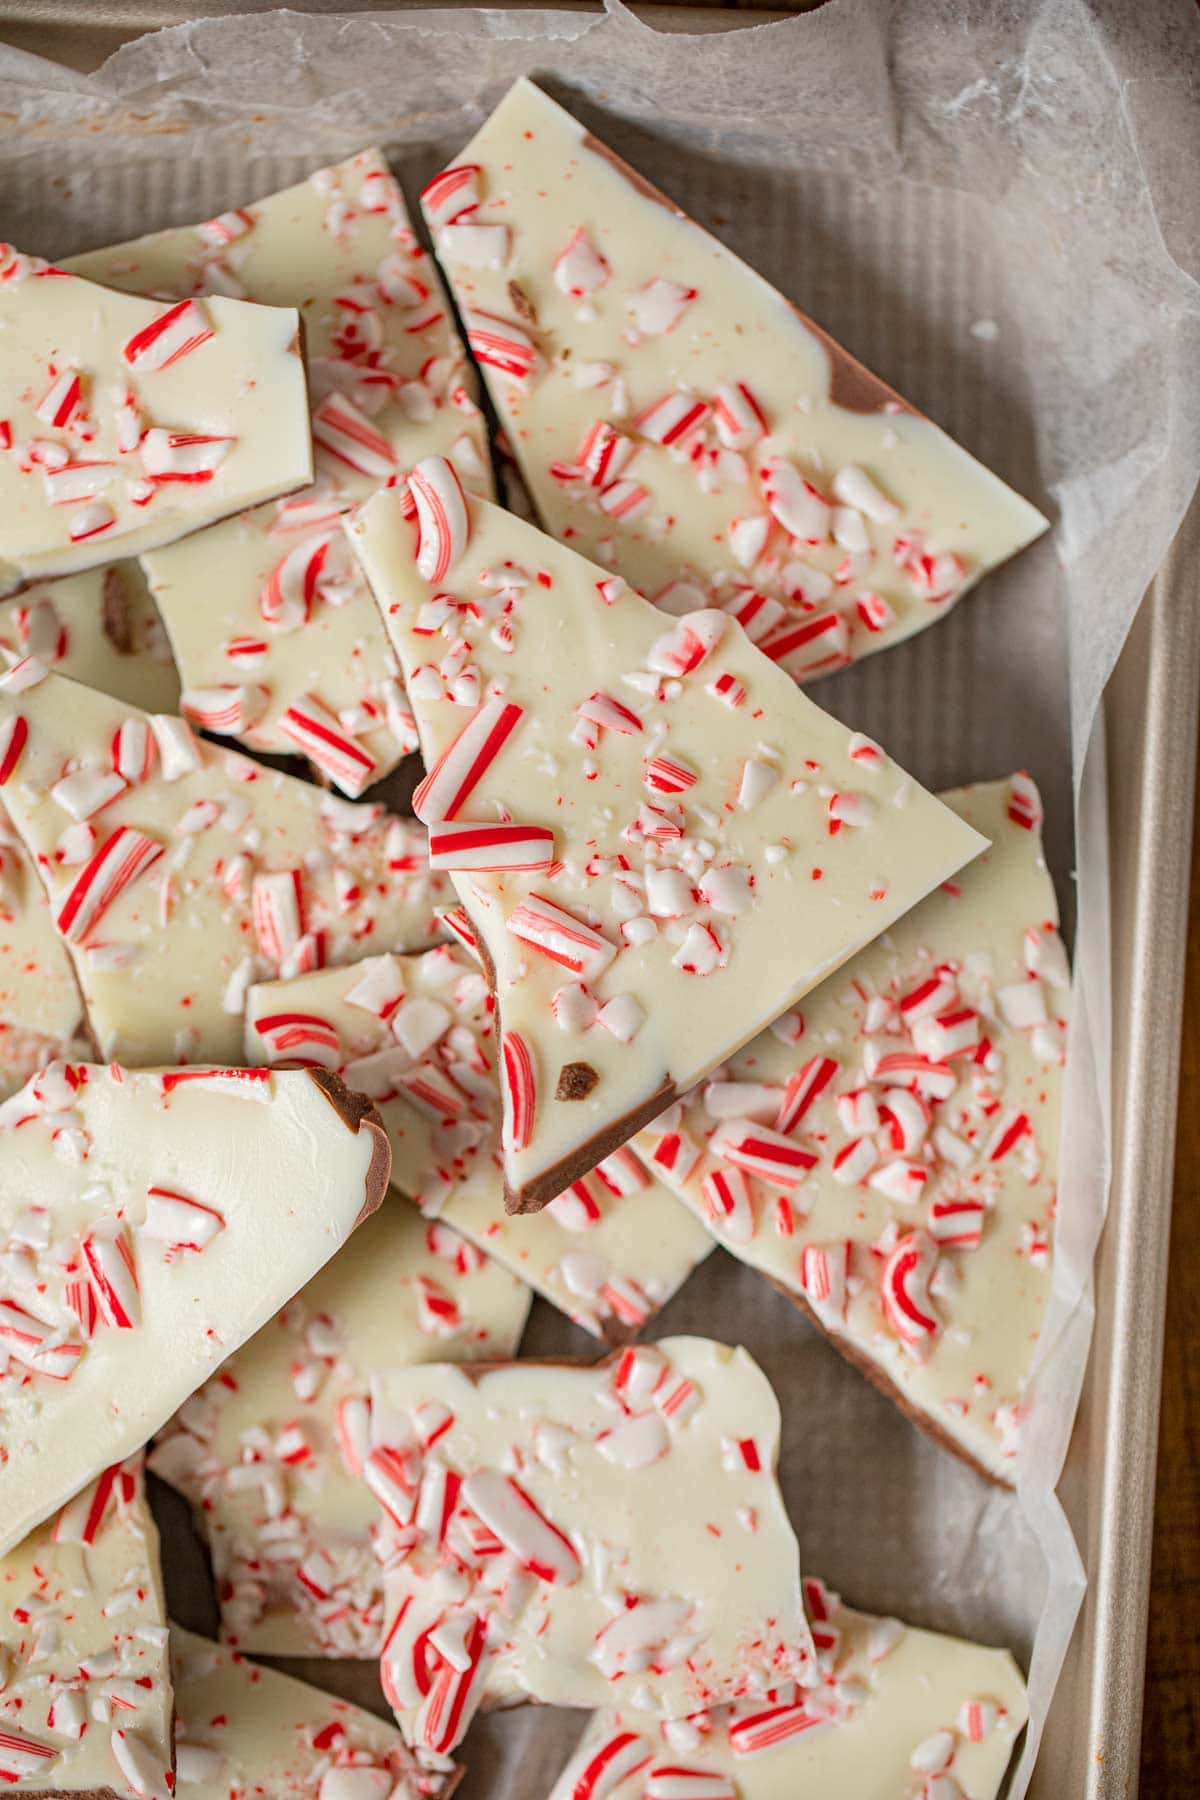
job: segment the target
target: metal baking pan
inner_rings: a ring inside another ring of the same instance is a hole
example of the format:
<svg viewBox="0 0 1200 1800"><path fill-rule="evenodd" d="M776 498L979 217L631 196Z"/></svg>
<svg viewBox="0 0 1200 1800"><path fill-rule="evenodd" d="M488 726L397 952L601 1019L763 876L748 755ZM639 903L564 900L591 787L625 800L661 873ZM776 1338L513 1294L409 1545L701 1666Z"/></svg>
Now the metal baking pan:
<svg viewBox="0 0 1200 1800"><path fill-rule="evenodd" d="M1105 1800L1137 1791L1187 916L1196 765L1196 722L1200 693L1200 610L1195 603L1195 573L1200 564L1200 500L1195 501L1140 610L1106 692L1105 719L1111 864L1113 1007L1111 1062L1115 1124L1109 1217L1095 1270L1095 1329L1082 1398L1060 1491L1089 1575L1088 1592L1048 1721L1031 1794L1060 1800ZM83 7L68 0L0 0L0 40L79 70L92 69L121 44L140 33L195 18L269 10L270 0L106 0ZM647 6L638 12L660 28L707 33L784 15L766 10L740 14L708 7ZM378 0L300 0L307 12L378 11Z"/></svg>

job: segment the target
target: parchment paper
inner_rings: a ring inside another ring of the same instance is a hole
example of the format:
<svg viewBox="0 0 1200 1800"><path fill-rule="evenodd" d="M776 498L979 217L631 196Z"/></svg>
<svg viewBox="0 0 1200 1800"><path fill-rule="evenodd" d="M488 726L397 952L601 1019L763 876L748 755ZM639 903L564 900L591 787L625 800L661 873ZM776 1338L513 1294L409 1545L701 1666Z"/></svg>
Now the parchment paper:
<svg viewBox="0 0 1200 1800"><path fill-rule="evenodd" d="M815 14L718 36L659 35L611 0L606 16L464 9L344 18L275 14L177 27L123 49L92 78L11 51L0 53L0 235L50 257L225 209L377 140L387 147L409 195L461 146L516 75L531 73L846 344L1049 514L1056 529L930 631L818 686L819 702L883 741L929 786L945 786L1028 766L1046 798L1048 854L1076 940L1077 978L1053 1302L1031 1426L1035 1446L1020 1495L999 1494L910 1428L769 1286L718 1251L656 1323L656 1332L694 1330L745 1342L771 1375L785 1406L783 1477L805 1563L858 1605L1010 1645L1030 1671L1033 1720L1011 1793L1026 1792L1043 1719L1082 1592L1083 1571L1054 1493L1091 1330L1090 1267L1107 1188L1110 1007L1103 745L1097 705L1137 604L1179 521L1200 469L1200 202L1195 159L1200 30L1191 0L833 0ZM546 1791L579 1730L578 1717L527 1710L477 1725L467 1741L467 1800L535 1800ZM214 1621L179 1507L167 1507L168 1582L178 1614L202 1627ZM588 1352L591 1343L539 1302L525 1347ZM307 1675L383 1709L369 1669L310 1663Z"/></svg>

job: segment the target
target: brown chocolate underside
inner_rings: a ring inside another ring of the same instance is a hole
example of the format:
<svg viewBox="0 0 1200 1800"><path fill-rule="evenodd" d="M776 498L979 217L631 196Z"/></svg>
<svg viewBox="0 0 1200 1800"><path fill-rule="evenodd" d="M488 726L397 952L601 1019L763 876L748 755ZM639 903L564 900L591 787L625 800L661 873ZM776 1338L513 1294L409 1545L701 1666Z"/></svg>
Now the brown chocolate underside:
<svg viewBox="0 0 1200 1800"><path fill-rule="evenodd" d="M880 378L867 369L796 305L787 302L800 322L821 342L828 356L830 368L830 399L837 406L856 413L874 413L889 408L920 417L917 410ZM584 133L582 146L606 160L639 195L703 232L704 228L603 142L590 133Z"/></svg>
<svg viewBox="0 0 1200 1800"><path fill-rule="evenodd" d="M313 1082L322 1092L348 1129L355 1133L366 1129L373 1137L372 1152L366 1175L363 1205L354 1222L353 1230L379 1208L389 1185L392 1159L390 1143L378 1111L370 1100L349 1088L340 1076L324 1069L308 1069L307 1073Z"/></svg>
<svg viewBox="0 0 1200 1800"><path fill-rule="evenodd" d="M990 1485L1010 1489L1015 1485L987 1468L924 1410L916 1406L875 1361L864 1355L843 1336L828 1329L803 1296L763 1270L757 1268L757 1272L810 1320L845 1360L853 1366L915 1426L973 1470Z"/></svg>
<svg viewBox="0 0 1200 1800"><path fill-rule="evenodd" d="M135 647L130 600L125 567L115 564L104 570L101 603L101 621L102 633L117 654L124 656L133 653Z"/></svg>

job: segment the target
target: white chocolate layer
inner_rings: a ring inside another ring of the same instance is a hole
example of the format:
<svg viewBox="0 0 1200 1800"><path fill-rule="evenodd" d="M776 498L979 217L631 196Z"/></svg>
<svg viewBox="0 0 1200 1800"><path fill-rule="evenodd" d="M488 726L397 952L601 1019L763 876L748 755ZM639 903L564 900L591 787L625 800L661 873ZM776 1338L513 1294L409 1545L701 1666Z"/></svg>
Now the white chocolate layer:
<svg viewBox="0 0 1200 1800"><path fill-rule="evenodd" d="M228 515L300 487L312 476L312 455L297 312L216 297L190 302L184 310L122 294L19 255L6 245L0 253L0 418L5 421L0 466L0 589L5 593L31 579L82 570L168 542Z"/></svg>
<svg viewBox="0 0 1200 1800"><path fill-rule="evenodd" d="M775 1704L751 1703L716 1709L687 1722L660 1724L631 1709L595 1714L548 1800L810 1800L903 1800L904 1795L932 1800L995 1800L1028 1710L1024 1684L1010 1654L850 1610L817 1580L804 1581L821 1670L813 1686L781 1691Z"/></svg>
<svg viewBox="0 0 1200 1800"><path fill-rule="evenodd" d="M338 785L351 794L386 774L416 743L378 614L336 531L339 511L432 452L450 455L470 489L490 495L491 473L485 425L476 403L477 385L433 262L415 240L400 190L379 150L367 150L292 187L204 224L168 230L78 257L69 266L119 289L181 298L213 291L300 309L315 422L317 483L308 494L254 511L147 558L146 570L163 611L187 690L252 679L267 690L267 705L253 726L233 734L252 747L293 754L305 752L286 713L293 704L315 695L365 756ZM353 433L335 428L339 407L353 408ZM266 586L276 571L290 602Z"/></svg>
<svg viewBox="0 0 1200 1800"><path fill-rule="evenodd" d="M370 1541L377 1510L361 1481L342 1428L368 1394L371 1371L385 1365L513 1357L531 1304L530 1290L444 1225L426 1223L399 1195L391 1195L320 1274L180 1409L151 1452L150 1467L191 1499L211 1554L225 1642L254 1655L376 1657L382 1636L382 1573Z"/></svg>
<svg viewBox="0 0 1200 1800"><path fill-rule="evenodd" d="M753 271L617 159L530 82L520 80L423 200L437 253L451 280L469 338L546 528L674 612L714 602L736 611L750 601L769 650L797 680L811 679L935 623L978 578L1047 529L1039 513L853 360Z"/></svg>
<svg viewBox="0 0 1200 1800"><path fill-rule="evenodd" d="M0 1776L20 1793L109 1794L124 1800L170 1800L172 1765L172 1690L167 1628L160 1576L158 1535L146 1501L140 1458L107 1470L64 1509L54 1524L40 1527L0 1560L0 1648L6 1678L0 1696ZM20 1754L23 1737L36 1747Z"/></svg>
<svg viewBox="0 0 1200 1800"><path fill-rule="evenodd" d="M234 1653L172 1625L170 1637L176 1681L178 1800L240 1800L240 1796L261 1795L266 1800L417 1800L417 1796L445 1792L453 1779L419 1769L396 1729L362 1709L276 1671L247 1662Z"/></svg>
<svg viewBox="0 0 1200 1800"><path fill-rule="evenodd" d="M674 623L618 581L513 516L473 500L441 542L431 529L420 544L397 495L379 494L358 511L349 527L402 662L430 776L413 800L426 822L512 823L544 834L533 850L554 863L533 873L460 869L452 877L492 964L504 1043L517 1043L526 1073L503 1156L509 1203L527 1210L545 1202L706 1073L982 848L982 840L873 746L819 710L722 613L706 610ZM464 748L493 715L500 722L479 752ZM444 463L421 465L434 488L446 482ZM556 923L544 934L547 902Z"/></svg>
<svg viewBox="0 0 1200 1800"><path fill-rule="evenodd" d="M181 688L162 623L137 561L131 560L35 586L0 605L0 645L13 660L31 653L61 674L151 712L177 712Z"/></svg>
<svg viewBox="0 0 1200 1800"><path fill-rule="evenodd" d="M0 733L25 733L3 787L3 799L39 867L59 933L67 940L102 1055L136 1064L239 1057L245 989L258 977L315 962L353 960L378 941L421 947L437 934L433 908L444 881L427 873L424 830L367 806L356 807L308 784L194 737L181 720L148 715L51 673L31 688L0 692ZM104 852L118 830L143 859L125 886L128 865L110 875ZM100 809L84 820L76 817L98 798ZM111 777L118 756L129 776ZM113 750L124 731L125 749Z"/></svg>
<svg viewBox="0 0 1200 1800"><path fill-rule="evenodd" d="M361 964L253 987L247 999L245 1057L252 1064L306 1063L333 1066L375 1098L393 1147L392 1182L429 1216L445 1219L580 1325L612 1344L625 1341L644 1327L712 1248L712 1239L670 1192L651 1177L630 1150L623 1150L535 1215L506 1215L498 1161L500 1100L493 1009L478 964L465 949L446 944L418 956L373 958Z"/></svg>
<svg viewBox="0 0 1200 1800"><path fill-rule="evenodd" d="M775 1480L780 1415L772 1390L746 1352L697 1338L668 1338L657 1345L629 1348L591 1367L528 1362L471 1372L448 1366L380 1372L373 1385L372 1452L364 1475L392 1525L396 1547L385 1581L389 1623L381 1665L383 1683L408 1741L443 1754L454 1748L478 1704L539 1700L558 1705L601 1706L619 1694L668 1717L801 1678L812 1659L794 1542Z"/></svg>
<svg viewBox="0 0 1200 1800"><path fill-rule="evenodd" d="M10 1548L96 1474L139 1448L222 1361L281 1307L330 1257L381 1193L387 1172L381 1135L345 1119L317 1078L307 1073L129 1072L113 1066L57 1064L4 1104L0 1117L0 1236L3 1240L0 1347L4 1354L0 1427L0 1551Z"/></svg>
<svg viewBox="0 0 1200 1800"><path fill-rule="evenodd" d="M49 900L30 854L4 808L0 804L0 1021L13 1040L5 1058L7 1075L25 1069L6 1089L18 1086L50 1058L36 1055L35 1039L52 1045L81 1042L85 1028L83 1003L69 954L54 927Z"/></svg>
<svg viewBox="0 0 1200 1800"><path fill-rule="evenodd" d="M1058 934L1056 897L1040 851L1040 801L1027 776L947 793L946 803L994 842L984 855L808 997L798 1014L761 1035L672 1113L638 1138L639 1151L728 1248L809 1307L849 1358L886 1379L902 1404L996 1479L1014 1481L1025 1388L1050 1288L1069 972ZM802 1182L785 1190L752 1174L731 1211L720 1181L738 1183L745 1157L726 1121L740 1110L771 1126L788 1105L797 1114L786 1135L814 1159ZM907 1278L896 1259L907 1245L920 1255Z"/></svg>

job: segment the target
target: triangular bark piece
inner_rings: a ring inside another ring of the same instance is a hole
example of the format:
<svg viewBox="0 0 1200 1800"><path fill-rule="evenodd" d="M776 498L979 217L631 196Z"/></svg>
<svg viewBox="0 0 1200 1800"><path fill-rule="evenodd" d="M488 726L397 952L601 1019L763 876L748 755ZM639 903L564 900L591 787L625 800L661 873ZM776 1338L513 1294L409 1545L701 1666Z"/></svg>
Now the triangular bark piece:
<svg viewBox="0 0 1200 1800"><path fill-rule="evenodd" d="M433 905L445 883L427 872L425 831L374 806L351 804L310 784L197 738L180 717L148 714L55 674L38 677L36 659L28 659L0 681L0 793L48 889L54 925L70 950L101 1054L139 1065L200 1059L233 1060L240 1054L244 994L251 981L282 970L356 959L380 941L421 947L437 934Z"/></svg>
<svg viewBox="0 0 1200 1800"><path fill-rule="evenodd" d="M507 1102L503 1171L512 1210L535 1210L589 1171L703 1075L980 850L984 840L921 789L878 748L817 709L723 612L708 609L671 621L622 583L512 515L464 496L448 464L434 458L411 473L419 529L412 529L399 495L377 494L349 527L402 662L429 772L413 803L430 827L433 864L451 870L494 980Z"/></svg>
<svg viewBox="0 0 1200 1800"><path fill-rule="evenodd" d="M187 299L171 304L120 294L5 247L0 257L0 593L37 578L78 571L149 549L299 487L312 477L312 453L298 315L294 309L256 306L228 298Z"/></svg>
<svg viewBox="0 0 1200 1800"><path fill-rule="evenodd" d="M113 1065L53 1064L0 1108L0 1226L5 1272L0 1304L0 1346L6 1355L0 1446L0 1550L8 1549L99 1472L139 1448L216 1367L312 1277L383 1197L391 1164L388 1143L373 1109L325 1072L171 1070L134 1073Z"/></svg>
<svg viewBox="0 0 1200 1800"><path fill-rule="evenodd" d="M494 1008L477 962L467 949L446 944L417 956L387 957L251 988L246 1005L246 1061L274 1066L296 1063L333 1068L376 1102L393 1148L393 1183L431 1218L446 1220L580 1325L612 1345L637 1337L709 1252L713 1240L628 1148L622 1148L535 1215L509 1215L504 1210L499 1141L501 1104ZM471 931L461 907L450 916L456 930Z"/></svg>
<svg viewBox="0 0 1200 1800"><path fill-rule="evenodd" d="M753 1042L638 1140L639 1151L733 1254L762 1272L815 1318L838 1348L919 1423L995 1481L1016 1479L1025 1391L1050 1290L1069 972L1058 932L1056 896L1040 850L1041 801L1028 775L944 795L947 804L993 841L990 850Z"/></svg>
<svg viewBox="0 0 1200 1800"><path fill-rule="evenodd" d="M437 253L450 278L469 339L544 526L672 611L717 603L742 618L768 655L803 682L932 625L980 577L1046 530L1046 519L906 402L532 84L519 81L455 162L426 187L422 201Z"/></svg>
<svg viewBox="0 0 1200 1800"><path fill-rule="evenodd" d="M415 735L379 618L338 530L338 513L429 453L449 454L471 490L491 494L490 459L476 381L433 261L416 241L401 192L381 152L372 148L284 190L200 224L166 230L74 258L69 267L120 290L183 299L217 292L298 309L304 326L317 478L311 489L146 557L146 569L170 632L185 687L189 692L250 683L259 692L254 716L238 721L230 733L251 748L308 757L341 790L357 796L415 747Z"/></svg>
<svg viewBox="0 0 1200 1800"><path fill-rule="evenodd" d="M211 1555L224 1641L253 1655L377 1657L383 1629L382 1570L371 1544L377 1509L359 1477L372 1371L378 1367L450 1360L502 1359L514 1356L532 1299L530 1289L444 1224L424 1221L403 1197L393 1193L325 1268L183 1405L150 1454L150 1468L188 1497Z"/></svg>

